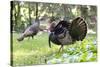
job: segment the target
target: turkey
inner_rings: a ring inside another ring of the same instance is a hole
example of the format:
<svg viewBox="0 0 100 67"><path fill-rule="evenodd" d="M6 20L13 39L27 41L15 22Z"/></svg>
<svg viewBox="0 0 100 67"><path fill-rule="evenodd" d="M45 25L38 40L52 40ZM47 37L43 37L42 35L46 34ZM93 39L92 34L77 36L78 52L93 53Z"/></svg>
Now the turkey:
<svg viewBox="0 0 100 67"><path fill-rule="evenodd" d="M85 38L87 31L87 25L85 21L82 17L78 17L76 18L71 22L65 21L63 20L58 23L54 28L54 30L50 33L49 38L49 46L51 49L51 42L52 42L57 45L61 45L60 49L59 50L60 52L61 48L62 50L64 45L69 45L76 42L77 41L81 41Z"/></svg>
<svg viewBox="0 0 100 67"><path fill-rule="evenodd" d="M27 28L26 29L17 40L20 41L24 40L25 37L32 37L32 38L37 34L40 29L39 27L40 25L39 19L36 19L34 23Z"/></svg>

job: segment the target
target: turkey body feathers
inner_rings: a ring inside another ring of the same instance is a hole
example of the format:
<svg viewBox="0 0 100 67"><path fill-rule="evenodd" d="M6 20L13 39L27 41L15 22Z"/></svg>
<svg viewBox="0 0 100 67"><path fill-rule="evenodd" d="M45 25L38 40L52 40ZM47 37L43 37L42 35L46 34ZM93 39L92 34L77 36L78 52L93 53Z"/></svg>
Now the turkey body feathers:
<svg viewBox="0 0 100 67"><path fill-rule="evenodd" d="M38 20L36 21L34 22L36 23L34 23L27 28L21 35L21 36L16 40L21 41L26 37L32 37L33 39L33 35L34 36L38 33L39 29L39 26L40 24Z"/></svg>
<svg viewBox="0 0 100 67"><path fill-rule="evenodd" d="M50 42L52 42L57 45L61 45L61 49L63 46L64 45L68 45L75 42L76 41L82 40L81 41L85 38L87 31L87 27L86 23L83 18L79 17L76 18L70 23L66 21L61 21L55 26L54 31L53 30L49 36L49 48L50 46L51 48L51 43Z"/></svg>
<svg viewBox="0 0 100 67"><path fill-rule="evenodd" d="M68 30L68 27L69 25L68 25L69 23L67 24L67 22L66 21L62 21L58 23L53 32L51 32L51 34L49 35L49 47L51 47L51 44L50 41L58 45L67 45L72 43L72 39L71 36L70 37L69 30ZM64 23L65 23L65 24ZM66 24L67 24L67 25Z"/></svg>
<svg viewBox="0 0 100 67"><path fill-rule="evenodd" d="M51 49L51 41L56 44L59 45L61 44L57 38L57 36L55 36L55 35L52 31L51 34L49 36L49 46Z"/></svg>

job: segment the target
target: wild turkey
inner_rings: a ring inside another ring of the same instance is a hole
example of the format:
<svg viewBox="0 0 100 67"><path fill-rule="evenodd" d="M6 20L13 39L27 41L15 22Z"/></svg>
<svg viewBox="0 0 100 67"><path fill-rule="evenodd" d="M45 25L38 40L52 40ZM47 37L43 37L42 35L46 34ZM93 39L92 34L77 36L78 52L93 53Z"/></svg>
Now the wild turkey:
<svg viewBox="0 0 100 67"><path fill-rule="evenodd" d="M25 37L32 37L32 38L37 34L40 29L39 30L40 23L38 19L36 19L35 22L26 29L17 40L20 41L24 40Z"/></svg>
<svg viewBox="0 0 100 67"><path fill-rule="evenodd" d="M60 52L61 48L62 50L64 45L68 45L74 43L76 42L74 41L81 41L85 38L87 31L87 25L85 21L82 17L78 17L74 19L71 23L67 21L61 21L56 25L54 29L49 36L49 46L51 49L51 42L52 42L57 45L61 45L60 49L59 50Z"/></svg>

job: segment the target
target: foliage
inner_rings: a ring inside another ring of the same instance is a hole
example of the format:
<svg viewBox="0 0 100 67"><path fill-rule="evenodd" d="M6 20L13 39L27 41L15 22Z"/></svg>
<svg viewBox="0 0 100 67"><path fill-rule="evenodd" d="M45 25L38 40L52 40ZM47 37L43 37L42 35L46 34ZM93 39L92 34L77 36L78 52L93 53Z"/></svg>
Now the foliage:
<svg viewBox="0 0 100 67"><path fill-rule="evenodd" d="M12 1L11 4L11 25L12 29L11 32L13 32L12 35L12 44L11 44L13 51L11 51L12 56L13 54L13 59L11 59L13 63L14 67L16 65L25 65L42 64L48 64L65 63L69 63L84 62L97 61L97 45L96 34L88 34L85 39L81 42L79 42L79 41L74 44L64 46L64 49L59 54L58 51L60 47L60 46L52 44L52 48L49 48L48 43L48 33L43 32L41 35L36 35L34 39L31 39L25 38L24 41L20 42L17 41L17 37L18 38L20 34L19 32L23 32L23 30L33 23L37 16L39 18L41 26L43 24L47 26L47 20L51 18L54 18L51 20L59 21L63 18L65 20L70 21L74 19L74 18L79 16L84 17L85 21L86 20L88 27L88 32L91 29L96 32L97 18L97 8L96 6L84 5L74 5L70 4L48 3L42 3L23 1Z"/></svg>
<svg viewBox="0 0 100 67"><path fill-rule="evenodd" d="M96 35L87 35L87 37L81 42L79 42L79 41L74 44L70 45L68 45L64 46L63 52L62 50L59 54L58 51L60 47L61 46L55 45L52 44L52 48L49 48L48 43L48 34L46 33L42 33L41 35L37 35L34 39L29 38L31 39L26 38L24 41L20 42L19 43L16 39L18 38L19 34L15 33L13 35L13 43L12 41L13 47L13 53L12 51L13 55L13 65L26 65L41 64L48 64L69 63L85 62L88 62L97 61L97 44Z"/></svg>
<svg viewBox="0 0 100 67"><path fill-rule="evenodd" d="M36 15L37 15L39 19L46 19L52 17L59 18L56 20L60 19L59 20L63 18L66 20L71 20L78 16L84 17L84 18L87 22L89 24L89 28L93 28L96 27L97 10L96 6L80 5L63 4L55 3L56 4L52 3L38 3L38 4L36 7L37 2L33 2L17 1L12 1L11 4L12 4L11 9L12 7L11 12L12 16L11 17L12 21L11 24L13 24L13 30L11 31L15 31L20 32L24 29L29 25L33 22L32 21L36 19ZM38 11L37 9L38 7ZM94 25L95 23L95 27Z"/></svg>
<svg viewBox="0 0 100 67"><path fill-rule="evenodd" d="M89 37L90 38L86 39L79 44L79 42L76 43L72 46L67 46L67 50L66 48L63 50L65 51L59 54L54 54L52 58L47 61L47 64L63 63L74 63L79 62L77 63L82 62L86 62L97 61L97 48L96 41L93 40Z"/></svg>

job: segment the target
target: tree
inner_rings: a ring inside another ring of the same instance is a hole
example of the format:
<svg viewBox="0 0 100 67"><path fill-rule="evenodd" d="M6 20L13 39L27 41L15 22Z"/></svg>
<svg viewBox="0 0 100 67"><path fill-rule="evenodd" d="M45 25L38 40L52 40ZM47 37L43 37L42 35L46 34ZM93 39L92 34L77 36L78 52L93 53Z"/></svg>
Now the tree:
<svg viewBox="0 0 100 67"><path fill-rule="evenodd" d="M38 3L36 3L36 19L38 19Z"/></svg>
<svg viewBox="0 0 100 67"><path fill-rule="evenodd" d="M29 18L29 25L31 25L31 11L30 2L29 1L28 6Z"/></svg>

